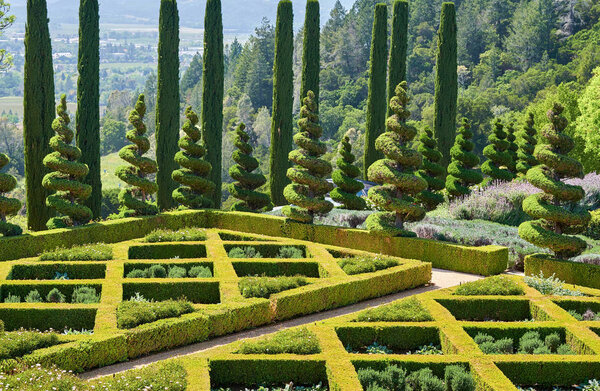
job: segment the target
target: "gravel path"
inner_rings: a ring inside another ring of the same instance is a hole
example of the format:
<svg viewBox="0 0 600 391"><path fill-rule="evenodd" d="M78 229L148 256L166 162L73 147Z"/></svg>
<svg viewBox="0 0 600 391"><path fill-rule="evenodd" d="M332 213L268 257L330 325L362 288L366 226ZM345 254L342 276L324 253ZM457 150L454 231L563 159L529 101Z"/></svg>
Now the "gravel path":
<svg viewBox="0 0 600 391"><path fill-rule="evenodd" d="M164 360L193 354L228 344L243 339L257 337L273 333L289 328L308 324L352 313L365 309L387 304L399 299L434 290L452 287L466 282L478 280L484 277L474 275L438 269L433 269L432 276L432 284L427 286L382 297L347 306L302 317L245 331L240 332L198 343L158 353L97 369L81 374L81 378L89 380L105 376L114 375L127 370L143 367Z"/></svg>

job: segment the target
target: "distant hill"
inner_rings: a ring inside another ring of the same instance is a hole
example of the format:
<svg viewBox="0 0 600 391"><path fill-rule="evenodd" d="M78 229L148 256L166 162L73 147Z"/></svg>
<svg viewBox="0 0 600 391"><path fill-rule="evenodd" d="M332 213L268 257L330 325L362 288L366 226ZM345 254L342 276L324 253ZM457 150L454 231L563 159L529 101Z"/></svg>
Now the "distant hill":
<svg viewBox="0 0 600 391"><path fill-rule="evenodd" d="M251 32L260 22L263 17L268 17L271 21L275 21L278 0L223 0L222 4L223 10L224 28L241 32ZM158 11L160 2L156 0L100 0L101 23L146 24L158 25ZM79 0L48 0L50 23L77 23L77 17ZM206 0L178 0L182 27L202 27L203 23ZM301 27L304 17L305 1L294 0L295 30ZM21 22L25 20L26 12L26 0L11 0L12 11ZM320 0L323 24L328 18L329 13L335 3L335 0ZM347 9L353 4L355 0L340 0Z"/></svg>

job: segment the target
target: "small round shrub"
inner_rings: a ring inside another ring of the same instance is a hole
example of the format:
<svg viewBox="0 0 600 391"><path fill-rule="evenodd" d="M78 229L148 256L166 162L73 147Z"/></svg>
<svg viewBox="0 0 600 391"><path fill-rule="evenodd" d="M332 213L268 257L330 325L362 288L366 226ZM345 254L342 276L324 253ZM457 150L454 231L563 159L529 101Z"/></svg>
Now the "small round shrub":
<svg viewBox="0 0 600 391"><path fill-rule="evenodd" d="M479 345L489 342L494 342L494 338L491 336L483 333L479 333L475 336L474 341Z"/></svg>
<svg viewBox="0 0 600 391"><path fill-rule="evenodd" d="M556 351L561 344L561 339L558 333L553 333L545 337L545 346L552 351Z"/></svg>
<svg viewBox="0 0 600 391"><path fill-rule="evenodd" d="M203 266L193 266L188 272L188 276L192 278L209 278L213 277L212 273L210 269L210 268Z"/></svg>
<svg viewBox="0 0 600 391"><path fill-rule="evenodd" d="M532 338L530 339L524 339L526 340L521 339L520 344L520 348L519 352L521 353L528 354L534 354L534 353L538 348L545 347L540 339L536 339Z"/></svg>
<svg viewBox="0 0 600 391"><path fill-rule="evenodd" d="M535 339L536 340L541 340L541 336L540 336L539 332L535 331L531 331L524 333L520 340L522 343L522 341Z"/></svg>
<svg viewBox="0 0 600 391"><path fill-rule="evenodd" d="M514 353L513 340L510 338L502 338L504 339L497 340L495 343L496 349L499 355L500 354L512 354Z"/></svg>
<svg viewBox="0 0 600 391"><path fill-rule="evenodd" d="M447 367L446 368L444 377L447 391L475 391L475 385L474 381L472 377L463 367L456 365L452 365Z"/></svg>
<svg viewBox="0 0 600 391"><path fill-rule="evenodd" d="M20 303L21 301L21 297L16 295L8 294L9 295L5 298L4 303Z"/></svg>
<svg viewBox="0 0 600 391"><path fill-rule="evenodd" d="M406 379L406 382L410 389L415 390L442 391L446 391L446 388L442 380L437 377L433 374L432 370L428 368L424 368L416 372L411 373Z"/></svg>
<svg viewBox="0 0 600 391"><path fill-rule="evenodd" d="M552 354L551 350L546 346L540 346L533 351L533 354L537 355L544 354Z"/></svg>
<svg viewBox="0 0 600 391"><path fill-rule="evenodd" d="M40 303L43 301L41 296L38 290L33 290L29 292L25 298L25 302L28 303Z"/></svg>
<svg viewBox="0 0 600 391"><path fill-rule="evenodd" d="M143 269L145 270L139 269L134 269L127 274L126 278L148 278L148 269Z"/></svg>
<svg viewBox="0 0 600 391"><path fill-rule="evenodd" d="M65 295L56 288L53 288L48 294L46 298L46 301L50 303L63 303L67 300L66 299Z"/></svg>
<svg viewBox="0 0 600 391"><path fill-rule="evenodd" d="M487 341L479 344L479 347L481 351L485 354L498 354L498 351L495 342L491 342Z"/></svg>
<svg viewBox="0 0 600 391"><path fill-rule="evenodd" d="M563 344L559 346L556 351L556 354L561 355L571 355L575 354L571 348L568 344Z"/></svg>
<svg viewBox="0 0 600 391"><path fill-rule="evenodd" d="M149 279L150 278L166 278L167 276L167 270L161 265L152 265L148 270Z"/></svg>
<svg viewBox="0 0 600 391"><path fill-rule="evenodd" d="M292 259L303 258L304 256L303 252L301 249L294 247L283 247L279 249L279 253L277 258L283 258Z"/></svg>
<svg viewBox="0 0 600 391"><path fill-rule="evenodd" d="M97 293L95 288L87 286L82 286L77 288L73 291L72 298L72 303L89 304L97 303L100 301L100 297Z"/></svg>
<svg viewBox="0 0 600 391"><path fill-rule="evenodd" d="M168 278L185 278L187 274L187 272L185 268L178 266L173 266L169 268L168 274Z"/></svg>
<svg viewBox="0 0 600 391"><path fill-rule="evenodd" d="M236 247L230 250L228 254L229 258L262 258L262 255L253 247L247 246L249 247Z"/></svg>

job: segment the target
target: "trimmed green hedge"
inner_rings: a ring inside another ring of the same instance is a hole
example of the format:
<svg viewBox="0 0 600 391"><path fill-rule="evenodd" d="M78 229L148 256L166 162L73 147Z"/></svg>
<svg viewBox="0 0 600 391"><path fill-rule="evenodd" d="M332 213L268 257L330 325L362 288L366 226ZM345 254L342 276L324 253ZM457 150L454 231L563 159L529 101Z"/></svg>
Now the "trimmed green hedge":
<svg viewBox="0 0 600 391"><path fill-rule="evenodd" d="M544 361L499 362L496 364L500 369L514 384L527 386L537 384L543 386L571 386L591 379L598 378L600 373L600 362L591 362L576 358L561 358L560 360Z"/></svg>
<svg viewBox="0 0 600 391"><path fill-rule="evenodd" d="M216 304L220 302L219 282L189 282L187 281L174 283L168 279L164 281L158 282L128 282L123 284L123 300L127 300L139 293L147 299L156 301L175 300L184 298L193 303L210 304Z"/></svg>
<svg viewBox="0 0 600 391"><path fill-rule="evenodd" d="M439 328L419 325L417 326L387 326L383 327L361 326L348 326L336 327L335 331L342 343L345 347L350 346L354 351L358 350L362 347L370 345L374 342L384 345L393 350L412 350L421 346L430 344L441 345L440 333Z"/></svg>
<svg viewBox="0 0 600 391"><path fill-rule="evenodd" d="M21 265L13 265L9 273L7 279L12 280L53 280L57 273L66 273L69 279L101 279L105 278L106 264L100 263L89 263L84 263L73 264L65 263L56 263L58 264L45 263Z"/></svg>
<svg viewBox="0 0 600 391"><path fill-rule="evenodd" d="M530 276L538 276L542 271L545 277L555 275L555 277L567 283L593 288L600 289L600 266L560 260L555 259L547 255L539 254L527 256L525 259L525 275Z"/></svg>
<svg viewBox="0 0 600 391"><path fill-rule="evenodd" d="M542 310L536 311L535 316L531 308L533 304L527 299L520 299L516 298L510 299L461 298L459 299L437 299L436 301L448 309L457 320L474 321L482 321L486 320L510 322L527 320L531 319L542 320L548 320L547 316L544 318L541 314ZM544 319L536 318L539 316Z"/></svg>
<svg viewBox="0 0 600 391"><path fill-rule="evenodd" d="M28 308L6 307L0 308L0 319L4 322L6 331L17 330L21 328L32 330L38 330L45 331L51 329L58 330L69 329L80 330L84 329L93 331L95 322L96 312L96 308L63 308L58 307L61 305L47 304L42 308Z"/></svg>
<svg viewBox="0 0 600 391"><path fill-rule="evenodd" d="M205 258L207 254L205 245L193 244L178 243L176 244L147 244L130 246L128 250L128 259L170 259L177 258L182 259Z"/></svg>
<svg viewBox="0 0 600 391"><path fill-rule="evenodd" d="M283 261L284 260L275 262L263 261L233 261L232 264L238 277L255 276L265 276L269 277L288 276L301 276L317 278L320 277L320 271L319 264L315 262Z"/></svg>

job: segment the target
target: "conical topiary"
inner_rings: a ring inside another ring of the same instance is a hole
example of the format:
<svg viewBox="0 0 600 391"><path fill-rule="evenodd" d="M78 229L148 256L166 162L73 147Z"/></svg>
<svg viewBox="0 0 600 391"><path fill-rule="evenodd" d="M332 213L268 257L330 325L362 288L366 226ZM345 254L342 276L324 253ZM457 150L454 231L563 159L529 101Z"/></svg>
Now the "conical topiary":
<svg viewBox="0 0 600 391"><path fill-rule="evenodd" d="M49 145L54 151L46 156L43 161L44 166L52 171L43 178L42 185L45 189L54 193L48 196L46 200L47 206L55 210L62 216L54 217L48 220L47 225L48 229L61 228L85 224L91 220L93 215L91 209L82 204L91 195L92 187L81 182L89 172L88 166L77 161L81 156L81 150L71 144L75 136L73 130L69 128L70 120L67 110L66 95L62 94L57 110L57 117L51 125L56 135L50 139Z"/></svg>
<svg viewBox="0 0 600 391"><path fill-rule="evenodd" d="M336 162L338 169L333 172L332 179L337 187L331 191L330 195L333 200L341 204L343 209L356 210L362 210L366 209L366 204L365 200L357 195L358 192L364 189L364 184L354 179L360 176L360 169L353 164L356 159L352 152L352 148L350 141L349 132L347 132L339 146L339 157Z"/></svg>
<svg viewBox="0 0 600 391"><path fill-rule="evenodd" d="M514 123L510 123L507 127L507 136L506 140L508 141L509 145L507 149L507 153L511 156L511 160L508 166L509 171L513 174L513 179L517 174L516 164L517 166L517 158L518 146L516 142L516 137L515 132Z"/></svg>
<svg viewBox="0 0 600 391"><path fill-rule="evenodd" d="M267 181L265 176L259 173L253 173L259 166L258 160L252 156L253 147L248 142L250 138L245 131L245 123L240 123L235 131L235 139L234 144L237 149L232 155L233 159L237 164L232 166L229 171L229 174L236 182L229 185L229 191L234 198L240 200L232 205L232 211L253 212L258 212L262 210L270 204L270 197L263 193L256 191L256 189L264 185Z"/></svg>
<svg viewBox="0 0 600 391"><path fill-rule="evenodd" d="M493 125L493 130L491 134L488 138L489 144L483 149L483 154L488 160L482 164L481 169L483 173L489 176L486 181L486 184L494 180L505 181L510 181L513 179L513 175L508 169L512 161L510 153L508 151L510 144L507 139L507 134L504 130L504 126L500 120L501 119L496 119Z"/></svg>
<svg viewBox="0 0 600 391"><path fill-rule="evenodd" d="M323 198L334 188L326 179L333 171L330 162L319 158L327 152L327 145L319 140L322 135L322 131L316 111L315 94L310 90L304 99L300 114L301 118L298 123L300 130L294 137L294 142L299 148L289 153L289 159L296 165L288 170L287 176L293 182L284 188L284 196L291 205L283 208L283 214L289 218L304 223L312 223L315 215L328 213L333 207L332 203Z"/></svg>
<svg viewBox="0 0 600 391"><path fill-rule="evenodd" d="M121 217L127 217L138 215L153 215L158 213L158 209L156 205L150 201L150 196L158 191L158 187L156 183L147 178L148 176L157 172L157 162L143 155L150 149L150 143L148 139L145 135L146 131L146 127L143 121L146 111L145 98L142 93L138 99L134 109L130 112L129 121L134 127L126 133L126 138L134 144L126 146L119 151L119 157L131 165L120 166L116 171L117 177L133 187L122 190L119 195L119 199L121 206Z"/></svg>
<svg viewBox="0 0 600 391"><path fill-rule="evenodd" d="M538 165L538 161L533 155L537 143L534 117L533 113L529 112L524 127L517 135L518 152L517 153L517 162L516 169L520 176L525 176L528 170L537 165Z"/></svg>
<svg viewBox="0 0 600 391"><path fill-rule="evenodd" d="M458 197L468 195L471 191L469 187L475 185L480 184L483 180L483 176L478 170L474 169L480 162L479 157L472 152L474 148L474 144L471 140L473 136L470 125L467 119L463 117L462 126L458 131L454 145L451 149L450 153L452 160L448 168L448 174L446 180L446 188L451 197Z"/></svg>
<svg viewBox="0 0 600 391"><path fill-rule="evenodd" d="M411 114L406 108L409 101L406 91L406 84L405 80L396 87L396 96L391 99L390 106L394 114L387 119L386 124L387 131L378 137L375 147L387 157L377 161L368 168L368 176L370 180L381 185L369 189L369 199L376 207L388 211L371 214L366 221L367 228L373 233L388 236L416 237L416 234L403 228L406 222L421 221L425 216L425 210L412 198L427 188L427 182L415 174L415 170L421 166L423 156L417 151L410 148L410 144L417 133L416 128L405 123Z"/></svg>
<svg viewBox="0 0 600 391"><path fill-rule="evenodd" d="M9 216L13 216L17 214L21 208L21 202L16 199L3 196L2 194L14 190L17 185L17 181L14 176L4 173L0 173L0 233L4 236L16 236L22 234L22 230L19 226L7 222L6 219ZM9 164L10 160L8 156L4 154L0 154L0 170Z"/></svg>
<svg viewBox="0 0 600 391"><path fill-rule="evenodd" d="M184 136L179 140L178 144L182 151L177 152L174 158L176 163L183 168L173 171L172 178L182 186L174 190L172 194L173 199L180 204L192 209L213 208L213 202L211 197L212 193L215 189L215 184L209 180L209 176L212 169L211 164L204 159L207 152L202 137L202 132L198 125L199 121L198 115L193 111L191 107L187 107L185 114L187 118L183 126Z"/></svg>
<svg viewBox="0 0 600 391"><path fill-rule="evenodd" d="M445 183L444 179L445 169L439 164L442 159L442 154L437 148L437 142L434 137L433 131L427 126L420 137L420 144L417 151L423 156L423 163L421 169L415 174L426 181L428 185L427 189L418 194L416 198L428 211L434 210L438 205L444 202L444 196L438 192L445 188Z"/></svg>
<svg viewBox="0 0 600 391"><path fill-rule="evenodd" d="M576 207L576 203L580 201L585 195L584 189L579 186L564 184L562 180L568 178L584 178L582 163L566 155L574 148L574 141L563 132L568 124L567 119L562 116L563 108L560 104L555 103L552 109L547 113L551 123L542 132L542 139L544 143L537 146L534 155L541 164L534 167L527 172L527 180L534 186L544 191L528 197L523 201L523 210L534 219L519 225L519 235L525 240L539 247L548 248L553 251L557 258L566 259L579 255L586 249L587 243L582 239L567 235L581 233L585 230L591 218L590 213L586 210Z"/></svg>

